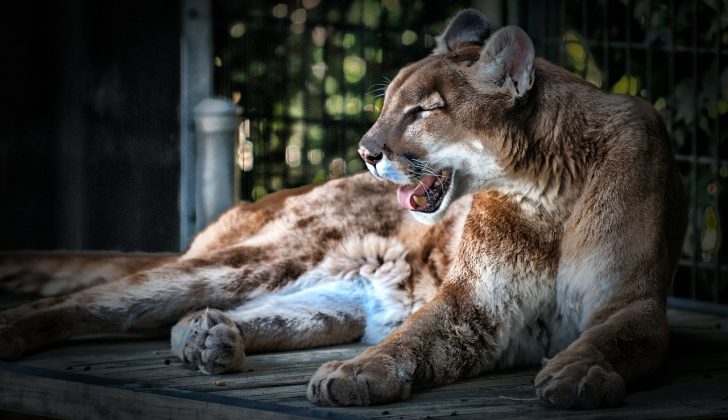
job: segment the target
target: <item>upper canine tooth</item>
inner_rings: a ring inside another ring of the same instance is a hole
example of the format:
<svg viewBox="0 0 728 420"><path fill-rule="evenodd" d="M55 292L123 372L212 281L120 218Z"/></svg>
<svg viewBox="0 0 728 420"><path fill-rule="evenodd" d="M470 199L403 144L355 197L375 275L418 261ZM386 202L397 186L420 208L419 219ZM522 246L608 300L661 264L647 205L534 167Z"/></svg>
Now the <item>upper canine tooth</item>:
<svg viewBox="0 0 728 420"><path fill-rule="evenodd" d="M449 171L447 170L443 170L441 174L443 175L441 176L448 177L449 175Z"/></svg>
<svg viewBox="0 0 728 420"><path fill-rule="evenodd" d="M422 206L426 204L427 200L424 196L414 196L413 198L415 203L419 206Z"/></svg>

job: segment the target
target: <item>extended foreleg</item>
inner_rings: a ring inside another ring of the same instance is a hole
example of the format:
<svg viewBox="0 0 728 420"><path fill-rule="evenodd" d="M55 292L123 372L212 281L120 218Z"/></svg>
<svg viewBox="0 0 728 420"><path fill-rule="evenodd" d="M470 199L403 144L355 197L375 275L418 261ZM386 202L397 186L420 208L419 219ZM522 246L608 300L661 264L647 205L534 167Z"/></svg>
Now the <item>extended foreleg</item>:
<svg viewBox="0 0 728 420"><path fill-rule="evenodd" d="M498 321L484 307L474 304L471 296L466 293L444 290L435 299L409 318L380 345L370 348L352 360L344 362L334 361L323 365L310 381L307 396L314 403L328 405L364 405L384 403L407 398L410 394L413 383L442 384L452 382L464 376L470 376L492 368L503 345L497 338Z"/></svg>
<svg viewBox="0 0 728 420"><path fill-rule="evenodd" d="M535 382L537 395L546 402L552 405L564 408L587 408L610 407L620 404L625 394L625 384L653 373L662 361L667 349L669 334L664 305L652 300L638 300L623 306L614 306L608 307L597 313L589 328L585 330L581 337L549 361L536 377Z"/></svg>

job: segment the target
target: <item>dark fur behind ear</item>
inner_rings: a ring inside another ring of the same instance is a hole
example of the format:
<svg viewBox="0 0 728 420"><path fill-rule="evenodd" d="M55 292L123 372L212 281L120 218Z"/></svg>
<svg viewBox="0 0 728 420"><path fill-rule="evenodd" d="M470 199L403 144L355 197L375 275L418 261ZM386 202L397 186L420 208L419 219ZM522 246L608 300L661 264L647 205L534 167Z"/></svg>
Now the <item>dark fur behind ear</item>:
<svg viewBox="0 0 728 420"><path fill-rule="evenodd" d="M490 34L490 24L486 17L480 12L474 9L467 9L458 13L451 21L444 32L437 39L437 45L433 52L435 54L443 53L451 51L456 48L458 44L472 44L483 45Z"/></svg>

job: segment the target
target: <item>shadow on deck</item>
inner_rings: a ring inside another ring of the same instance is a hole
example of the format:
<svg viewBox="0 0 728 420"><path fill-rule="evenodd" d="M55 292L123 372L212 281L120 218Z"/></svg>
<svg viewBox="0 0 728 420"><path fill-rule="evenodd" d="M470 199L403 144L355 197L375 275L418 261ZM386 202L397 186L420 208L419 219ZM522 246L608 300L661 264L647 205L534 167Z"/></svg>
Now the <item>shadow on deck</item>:
<svg viewBox="0 0 728 420"><path fill-rule="evenodd" d="M593 411L563 411L544 406L535 396L531 381L537 372L536 368L498 372L436 388L418 391L406 402L371 407L327 408L313 406L305 398L306 383L318 366L329 360L350 358L365 348L358 344L311 350L253 355L247 357L243 373L206 376L184 368L179 360L171 354L166 341L111 338L71 342L61 347L38 353L15 363L0 363L0 409L77 419L84 418L214 418L218 419L235 418L277 419L288 418L390 418L394 419L451 417L494 418L536 417L541 418L651 418L728 417L728 318L670 310L672 338L670 355L662 371L649 383L629 393L623 405L614 409Z"/></svg>

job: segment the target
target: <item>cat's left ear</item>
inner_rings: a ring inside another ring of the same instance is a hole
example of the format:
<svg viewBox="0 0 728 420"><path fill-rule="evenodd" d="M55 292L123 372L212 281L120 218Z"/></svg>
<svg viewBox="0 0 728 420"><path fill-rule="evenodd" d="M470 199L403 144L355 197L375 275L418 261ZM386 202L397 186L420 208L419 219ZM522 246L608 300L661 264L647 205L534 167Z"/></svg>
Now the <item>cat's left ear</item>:
<svg viewBox="0 0 728 420"><path fill-rule="evenodd" d="M460 12L451 20L446 29L441 35L437 37L437 44L432 54L446 53L455 49L460 45L472 44L475 45L483 45L490 34L490 24L487 18L480 12L474 9L467 9Z"/></svg>

